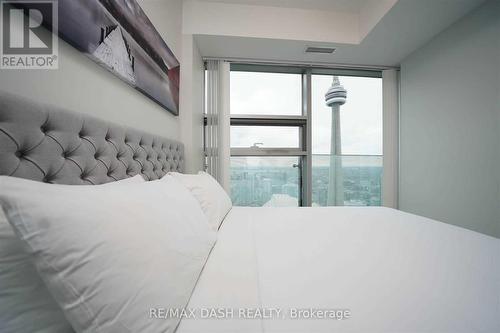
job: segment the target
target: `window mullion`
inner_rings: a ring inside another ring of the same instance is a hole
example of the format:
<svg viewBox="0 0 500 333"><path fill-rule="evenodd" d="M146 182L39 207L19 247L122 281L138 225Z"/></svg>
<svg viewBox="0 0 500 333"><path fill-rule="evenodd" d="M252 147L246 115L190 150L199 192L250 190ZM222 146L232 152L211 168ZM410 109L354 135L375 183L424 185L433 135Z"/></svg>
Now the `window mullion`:
<svg viewBox="0 0 500 333"><path fill-rule="evenodd" d="M303 190L302 201L303 206L312 206L312 118L312 96L311 92L312 80L312 73L311 69L308 69L303 76L302 92L303 100L303 115L306 116L306 122L304 127L303 140L304 148L306 155L302 159L302 192Z"/></svg>

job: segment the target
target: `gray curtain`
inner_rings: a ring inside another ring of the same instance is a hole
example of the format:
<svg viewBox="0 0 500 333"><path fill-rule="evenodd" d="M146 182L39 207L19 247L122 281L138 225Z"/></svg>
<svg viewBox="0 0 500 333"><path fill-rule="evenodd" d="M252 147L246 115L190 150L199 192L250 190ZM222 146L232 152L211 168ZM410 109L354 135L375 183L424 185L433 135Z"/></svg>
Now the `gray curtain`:
<svg viewBox="0 0 500 333"><path fill-rule="evenodd" d="M206 60L207 73L206 86L206 108L207 124L205 134L205 156L206 160L205 167L205 171L214 177L228 192L229 188L229 173L230 153L229 140L230 124L229 101L229 76L230 68L229 63L219 60Z"/></svg>

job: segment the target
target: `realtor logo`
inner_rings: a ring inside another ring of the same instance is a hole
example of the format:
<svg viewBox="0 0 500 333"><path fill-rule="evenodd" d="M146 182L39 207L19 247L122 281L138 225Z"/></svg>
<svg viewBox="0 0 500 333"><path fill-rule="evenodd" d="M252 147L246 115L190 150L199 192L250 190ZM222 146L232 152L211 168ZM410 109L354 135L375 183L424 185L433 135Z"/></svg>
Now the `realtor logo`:
<svg viewBox="0 0 500 333"><path fill-rule="evenodd" d="M22 0L0 0L1 34L0 53L1 59L0 64L0 68L5 69L58 69L58 46L57 29L58 25L57 14L57 0L24 1Z"/></svg>

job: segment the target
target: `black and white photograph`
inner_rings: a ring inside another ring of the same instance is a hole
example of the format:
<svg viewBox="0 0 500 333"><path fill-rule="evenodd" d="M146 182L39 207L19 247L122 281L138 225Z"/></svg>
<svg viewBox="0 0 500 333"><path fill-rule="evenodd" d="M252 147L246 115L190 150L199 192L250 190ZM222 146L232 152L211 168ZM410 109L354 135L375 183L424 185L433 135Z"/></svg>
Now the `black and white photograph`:
<svg viewBox="0 0 500 333"><path fill-rule="evenodd" d="M175 115L179 115L179 96L180 64L176 57L150 21L136 0L63 0L55 2L58 6L58 31L61 38L98 63ZM18 6L24 6L22 0Z"/></svg>
<svg viewBox="0 0 500 333"><path fill-rule="evenodd" d="M136 1L132 0L101 0L69 1L59 1L59 33L63 39L91 57L137 89L148 96L174 114L179 114L179 62Z"/></svg>

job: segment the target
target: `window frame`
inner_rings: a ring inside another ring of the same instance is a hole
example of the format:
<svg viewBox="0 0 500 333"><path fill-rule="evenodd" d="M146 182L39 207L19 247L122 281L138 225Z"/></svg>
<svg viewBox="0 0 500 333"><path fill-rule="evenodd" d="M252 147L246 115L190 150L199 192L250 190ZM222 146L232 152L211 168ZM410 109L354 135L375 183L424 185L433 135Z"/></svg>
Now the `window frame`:
<svg viewBox="0 0 500 333"><path fill-rule="evenodd" d="M307 77L309 70L304 67L273 65L258 65L243 63L231 63L230 71L238 71L251 72L293 74L301 75L302 84L301 87L302 94L301 99L301 115L230 115L230 122L231 126L235 125L254 126L276 126L299 127L299 142L300 148L230 148L230 157L237 156L243 157L248 156L265 156L269 157L290 156L294 156L298 157L299 163L299 196L298 200L299 206L311 206L311 194L308 188L309 181L305 180L308 176L308 170L310 170L308 164L310 160L311 141L308 112L306 105L307 96L304 94Z"/></svg>
<svg viewBox="0 0 500 333"><path fill-rule="evenodd" d="M299 136L300 148L230 148L230 157L261 156L273 157L284 156L297 156L299 160L299 206L312 206L312 200L312 102L312 75L346 76L382 78L382 70L378 69L336 68L316 66L276 64L259 64L244 62L231 62L230 71L298 74L302 75L302 96L301 115L266 115L240 114L230 115L230 126L276 126L299 127ZM207 119L205 114L205 125Z"/></svg>

